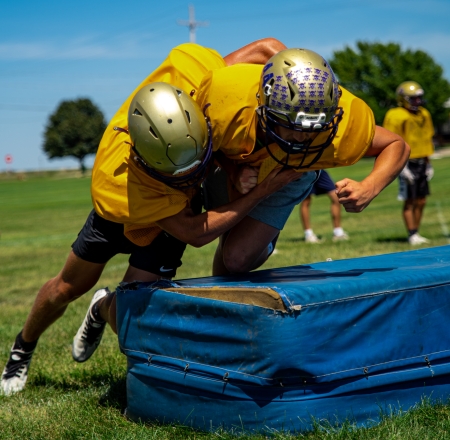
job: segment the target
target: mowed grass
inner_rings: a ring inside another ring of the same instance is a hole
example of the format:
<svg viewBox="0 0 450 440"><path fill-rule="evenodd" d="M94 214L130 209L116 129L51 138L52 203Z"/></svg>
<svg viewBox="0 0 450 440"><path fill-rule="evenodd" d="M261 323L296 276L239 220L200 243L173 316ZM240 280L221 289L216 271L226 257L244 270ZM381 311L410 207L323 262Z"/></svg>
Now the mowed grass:
<svg viewBox="0 0 450 440"><path fill-rule="evenodd" d="M204 433L181 426L152 424L140 425L129 421L122 415L126 404L125 380L126 358L119 352L116 336L108 329L98 350L88 362L79 365L71 359L71 342L84 316L94 289L105 286L114 287L121 279L127 266L128 257L120 254L108 264L97 286L88 294L71 304L63 317L42 336L32 362L27 386L24 392L8 398L0 396L0 439L101 439L186 439L233 438L238 434L241 438L262 439L266 438L353 439L447 439L450 431L450 408L446 403L424 402L412 411L387 417L377 426L356 429L350 422L339 428L331 421L318 421L313 432L293 435L281 432L250 435L244 431ZM0 369L4 366L14 337L21 329L39 288L60 270L75 239L91 208L89 178L74 177L67 173L49 173L45 175L0 175ZM342 223L352 240L333 244L328 197L314 197L311 214L315 232L326 240L320 245L311 245L304 242L297 208L292 214L277 243L277 251L261 269L324 261L328 258L343 259L409 250L401 214L401 203L396 200L397 184L393 183L362 214L342 214ZM430 247L449 244L448 229L450 225L450 201L447 195L450 189L450 157L433 161L436 172L432 185L432 192L422 223L421 234L431 239ZM209 275L215 242L200 249L188 248L178 275L179 279ZM352 168L330 170L335 181L347 176L358 181L368 174L373 164L372 160L363 160Z"/></svg>

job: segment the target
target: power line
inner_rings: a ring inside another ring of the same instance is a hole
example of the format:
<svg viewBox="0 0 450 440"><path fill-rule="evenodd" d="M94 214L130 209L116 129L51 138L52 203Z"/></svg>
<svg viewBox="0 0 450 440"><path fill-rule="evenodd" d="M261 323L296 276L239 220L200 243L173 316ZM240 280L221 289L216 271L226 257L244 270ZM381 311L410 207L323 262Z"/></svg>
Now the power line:
<svg viewBox="0 0 450 440"><path fill-rule="evenodd" d="M195 35L195 31L197 27L207 27L210 23L206 22L195 21L195 10L193 5L189 5L189 19L188 21L184 20L178 20L177 23L182 26L186 26L189 28L190 42L194 44L196 39Z"/></svg>

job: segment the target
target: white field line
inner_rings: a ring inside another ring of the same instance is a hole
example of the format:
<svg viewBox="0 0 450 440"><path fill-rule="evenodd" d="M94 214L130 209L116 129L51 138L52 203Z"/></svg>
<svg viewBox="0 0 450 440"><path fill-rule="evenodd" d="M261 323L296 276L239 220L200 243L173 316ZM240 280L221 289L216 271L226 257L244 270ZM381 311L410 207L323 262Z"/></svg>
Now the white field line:
<svg viewBox="0 0 450 440"><path fill-rule="evenodd" d="M438 218L441 228L443 235L447 238L447 242L450 243L449 231L443 214L442 211L440 202L436 201L436 206Z"/></svg>

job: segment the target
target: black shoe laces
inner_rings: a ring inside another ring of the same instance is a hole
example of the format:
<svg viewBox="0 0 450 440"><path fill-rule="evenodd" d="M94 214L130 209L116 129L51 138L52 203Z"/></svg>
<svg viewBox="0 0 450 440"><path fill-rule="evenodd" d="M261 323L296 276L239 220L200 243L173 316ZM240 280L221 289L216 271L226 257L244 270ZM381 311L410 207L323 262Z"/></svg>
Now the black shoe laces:
<svg viewBox="0 0 450 440"><path fill-rule="evenodd" d="M5 370L2 376L2 380L9 379L16 377L20 377L25 369L27 370L33 354L34 350L30 352L25 352L21 350L15 349L11 350L9 359L6 365ZM20 359L16 360L12 359L14 355L19 357Z"/></svg>
<svg viewBox="0 0 450 440"><path fill-rule="evenodd" d="M90 345L96 343L101 336L104 330L106 322L100 322L93 319L89 313L89 315L85 325L83 331L81 339Z"/></svg>

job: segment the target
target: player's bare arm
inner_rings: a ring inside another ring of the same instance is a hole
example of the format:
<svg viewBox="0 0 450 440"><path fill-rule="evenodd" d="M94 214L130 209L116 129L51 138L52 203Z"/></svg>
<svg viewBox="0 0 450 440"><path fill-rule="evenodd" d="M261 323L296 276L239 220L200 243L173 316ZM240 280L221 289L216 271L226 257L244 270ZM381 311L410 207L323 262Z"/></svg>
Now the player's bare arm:
<svg viewBox="0 0 450 440"><path fill-rule="evenodd" d="M346 178L336 183L336 193L340 202L344 207L347 212L362 212L378 194L397 177L405 165L410 153L410 147L401 137L381 127L376 126L375 135L372 144L366 153L366 157L376 157L374 167L370 174L361 182Z"/></svg>
<svg viewBox="0 0 450 440"><path fill-rule="evenodd" d="M265 38L263 39L257 40L235 51L224 57L227 66L239 63L260 64L264 64L274 55L280 51L287 48L285 45L275 38Z"/></svg>
<svg viewBox="0 0 450 440"><path fill-rule="evenodd" d="M180 240L195 247L200 247L214 240L233 227L247 215L249 211L265 198L271 194L277 191L287 184L301 177L302 175L293 170L286 170L276 169L269 174L266 179L241 198L212 210L196 215L195 215L189 207L184 209L176 215L157 221L157 225L170 234Z"/></svg>

